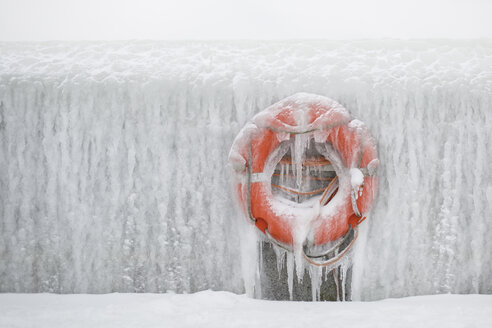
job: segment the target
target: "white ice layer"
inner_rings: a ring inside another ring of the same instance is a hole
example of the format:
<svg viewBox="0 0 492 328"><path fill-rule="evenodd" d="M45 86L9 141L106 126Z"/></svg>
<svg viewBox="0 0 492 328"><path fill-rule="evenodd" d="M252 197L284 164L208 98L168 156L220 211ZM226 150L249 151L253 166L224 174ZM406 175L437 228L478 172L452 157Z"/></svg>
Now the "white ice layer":
<svg viewBox="0 0 492 328"><path fill-rule="evenodd" d="M244 292L241 262L247 262L242 255L258 250L239 248L240 212L235 206L227 155L235 136L254 115L276 101L299 91L320 94L335 99L368 126L379 145L379 193L370 216L362 225L354 256L354 298L368 300L399 296L441 293L492 293L492 219L492 170L492 41L437 41L277 42L220 42L0 43L0 291L108 292L112 291L189 292L208 288Z"/></svg>

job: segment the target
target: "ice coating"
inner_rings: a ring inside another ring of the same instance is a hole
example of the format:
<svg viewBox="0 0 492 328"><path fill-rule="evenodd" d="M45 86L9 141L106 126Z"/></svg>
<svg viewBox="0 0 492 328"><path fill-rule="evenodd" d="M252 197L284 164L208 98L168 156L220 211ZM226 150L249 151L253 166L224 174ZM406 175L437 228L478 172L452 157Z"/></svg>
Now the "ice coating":
<svg viewBox="0 0 492 328"><path fill-rule="evenodd" d="M384 41L228 42L154 42L0 43L0 292L85 292L98 293L114 291L187 292L210 289L245 292L241 263L256 250L241 250L237 236L245 232L237 223L244 222L234 202L227 157L235 136L254 115L283 98L301 91L334 98L367 126L378 142L380 188L370 216L362 225L354 254L354 298L364 300L439 293L492 293L492 220L492 173L490 167L492 148L492 46L491 40Z"/></svg>
<svg viewBox="0 0 492 328"><path fill-rule="evenodd" d="M300 92L283 99L270 106L256 115L252 120L259 128L275 128L275 132L302 133L315 130L322 131L326 126L346 123L351 120L349 113L344 107L334 100L324 96L304 92ZM320 115L313 119L313 112L317 112L318 108L329 108L330 110ZM280 112L284 112L287 110L292 117L279 116Z"/></svg>
<svg viewBox="0 0 492 328"><path fill-rule="evenodd" d="M265 242L271 242L274 248L289 250L289 254L280 253L276 249L277 268L279 273L287 256L287 281L291 301L293 297L293 272L301 284L306 268L311 280L312 301L319 300L323 274L332 274L341 278L338 295L345 297L345 279L347 268L352 265L350 250L344 257L342 263L335 261L328 266L315 270L313 264L307 262L303 248L306 244L317 253L331 248L342 240L344 235L349 228L348 219L353 212L351 194L355 193L356 200L363 192L364 175L357 166L368 163L360 156L368 150L376 155L377 150L366 127L361 121L351 118L347 110L334 100L322 96L305 93L298 93L277 102L255 116L238 134L231 148L229 159L234 169L241 163L241 170L235 169L238 198L248 222L256 224L265 235L257 240L259 250ZM261 140L267 138L281 141L269 154L263 167L261 163L263 157ZM261 297L261 283L253 273L246 275L252 279L246 284L251 288L246 294ZM320 244L315 237L322 230L332 233L343 225L347 226L342 233ZM273 214L254 208L253 199L267 207ZM322 165L310 167L322 159L330 163L325 174ZM282 225L281 230L289 230L288 236L276 237L275 233L279 230L278 225ZM248 265L249 270L263 272L261 267ZM313 191L310 186L312 180L318 180L317 189ZM377 168L377 160L375 157L370 163L372 167ZM278 188L284 192L274 193L273 188ZM243 239L240 243L249 243L250 239ZM366 190L370 190L373 183L368 183ZM260 194L262 199L253 198L255 194ZM256 182L265 186L260 186L252 187ZM346 152L343 159L339 151ZM279 176L273 180L274 171ZM334 140L335 145L330 144L329 140ZM329 187L336 182L336 188ZM346 125L347 129L338 130ZM350 209L345 205L349 202ZM347 151L347 147L354 149ZM259 226L258 219L262 222Z"/></svg>

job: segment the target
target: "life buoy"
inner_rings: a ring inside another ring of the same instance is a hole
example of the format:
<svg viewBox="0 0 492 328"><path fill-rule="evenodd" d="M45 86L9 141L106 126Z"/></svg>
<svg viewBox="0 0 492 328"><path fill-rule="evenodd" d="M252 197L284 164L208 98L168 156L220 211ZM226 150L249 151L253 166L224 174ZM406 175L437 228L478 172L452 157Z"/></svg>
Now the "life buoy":
<svg viewBox="0 0 492 328"><path fill-rule="evenodd" d="M337 240L361 222L365 217L375 196L377 181L375 173L378 165L376 143L363 123L352 118L346 109L335 101L328 98L309 94L297 94L272 105L255 116L239 133L234 142L229 155L230 162L237 174L236 190L242 209L259 230L267 234L280 244L294 245L300 222L309 221L309 232L304 232L303 238L310 238L313 245L320 245ZM317 205L311 202L309 206L301 206L281 199L273 194L271 178L287 147L292 147L296 139L303 138L303 142L313 141L320 152L333 165L339 179L338 191L330 201Z"/></svg>

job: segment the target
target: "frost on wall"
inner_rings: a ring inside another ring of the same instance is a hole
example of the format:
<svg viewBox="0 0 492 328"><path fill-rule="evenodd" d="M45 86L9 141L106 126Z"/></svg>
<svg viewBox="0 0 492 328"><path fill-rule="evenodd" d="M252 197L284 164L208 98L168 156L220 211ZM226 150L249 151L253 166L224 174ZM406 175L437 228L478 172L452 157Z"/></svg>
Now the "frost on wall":
<svg viewBox="0 0 492 328"><path fill-rule="evenodd" d="M163 291L191 292L208 288L243 292L243 283L237 221L243 218L234 203L227 157L232 140L245 123L256 113L280 99L297 92L317 93L335 99L367 125L378 142L380 165L379 195L369 218L363 224L355 255L354 298L367 299L446 292L467 293L492 293L492 239L487 236L492 229L492 171L492 41L396 41L338 42L241 42L231 43L141 42L0 44L0 292L94 292Z"/></svg>

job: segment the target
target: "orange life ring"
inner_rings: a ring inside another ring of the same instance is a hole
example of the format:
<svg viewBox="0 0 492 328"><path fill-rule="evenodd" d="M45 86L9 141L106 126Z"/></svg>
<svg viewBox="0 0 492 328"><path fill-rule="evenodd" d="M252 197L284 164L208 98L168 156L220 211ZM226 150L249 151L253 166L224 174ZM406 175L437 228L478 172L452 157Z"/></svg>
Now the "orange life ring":
<svg viewBox="0 0 492 328"><path fill-rule="evenodd" d="M378 165L376 145L367 128L362 122L353 119L347 111L338 103L328 98L309 94L296 94L269 107L255 116L252 121L243 128L234 141L229 157L231 163L237 173L236 191L242 208L246 214L262 232L266 232L279 243L293 246L296 226L293 222L311 210L304 207L289 206L288 202L280 202L272 193L271 179L274 167L279 162L278 153L282 144L300 135L314 139L317 144L333 150L331 154L339 154L337 173L340 178L340 186L332 201L318 209L318 214L310 223L312 244L319 245L336 240L344 235L350 228L358 225L365 217L375 196L377 181L375 174ZM356 168L363 176L363 183L355 191L350 173Z"/></svg>

